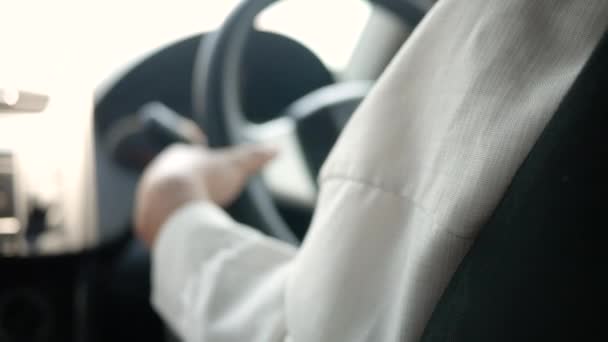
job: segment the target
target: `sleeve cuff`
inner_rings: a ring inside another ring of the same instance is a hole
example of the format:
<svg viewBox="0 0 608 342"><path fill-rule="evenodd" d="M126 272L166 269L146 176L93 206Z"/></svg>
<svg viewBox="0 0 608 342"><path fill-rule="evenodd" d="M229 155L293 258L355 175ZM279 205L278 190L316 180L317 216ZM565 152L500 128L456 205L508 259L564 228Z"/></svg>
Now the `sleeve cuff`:
<svg viewBox="0 0 608 342"><path fill-rule="evenodd" d="M222 279L225 269L244 275L261 276L264 270L270 271L285 266L295 254L295 247L264 235L235 221L219 207L209 202L195 202L187 205L177 210L163 226L153 248L152 279L152 301L157 310L173 330L179 334L188 330L192 320L191 305L198 301L191 296L198 291L192 287L211 286L227 289L234 288L230 297L235 297L241 291L247 292L248 283L238 284L226 283L227 279ZM201 283L201 279L207 279L205 284Z"/></svg>

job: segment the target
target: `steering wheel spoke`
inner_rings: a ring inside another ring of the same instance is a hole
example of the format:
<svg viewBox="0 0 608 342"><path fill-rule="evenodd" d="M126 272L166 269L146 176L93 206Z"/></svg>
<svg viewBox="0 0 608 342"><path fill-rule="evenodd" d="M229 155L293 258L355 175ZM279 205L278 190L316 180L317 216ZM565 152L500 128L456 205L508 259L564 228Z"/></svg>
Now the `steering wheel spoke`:
<svg viewBox="0 0 608 342"><path fill-rule="evenodd" d="M317 195L317 187L313 176L307 166L298 136L295 121L287 117L282 117L263 124L248 124L242 133L245 141L262 144L276 148L279 153L275 160L266 167L262 174L264 180L274 197L290 204L309 209L313 209Z"/></svg>

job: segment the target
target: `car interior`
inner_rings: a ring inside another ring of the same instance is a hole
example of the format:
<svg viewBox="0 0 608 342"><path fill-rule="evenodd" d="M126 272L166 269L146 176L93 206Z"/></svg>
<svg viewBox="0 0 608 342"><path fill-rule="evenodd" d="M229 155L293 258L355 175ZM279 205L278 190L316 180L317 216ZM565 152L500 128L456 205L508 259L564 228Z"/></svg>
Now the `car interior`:
<svg viewBox="0 0 608 342"><path fill-rule="evenodd" d="M0 51L0 341L171 341L175 338L150 306L150 262L148 252L132 235L132 215L135 187L144 168L160 151L174 143L200 143L190 128L201 127L211 147L225 147L254 142L276 146L281 154L266 170L251 180L240 198L227 209L233 218L278 239L297 245L304 239L314 211L319 170L347 121L435 1L429 0L310 1L296 0L234 0L217 16L218 26L177 32L161 43L149 38L136 53L130 50L109 63L114 51L105 51L108 67L90 83L78 82L80 74L66 75L67 65L44 81L52 86L23 80L21 70L40 78L56 67L51 60L40 69L29 68L30 59L45 59L44 54L26 58L19 48L25 39L11 34L15 48ZM603 138L607 122L605 88L608 81L608 41L604 38L515 177L513 182L450 282L424 332L423 341L504 341L541 339L576 340L602 333L600 296L602 289L604 209L607 167L603 163L608 147ZM189 12L203 11L216 5L211 2L188 1L198 5ZM131 15L145 17L147 2L140 2ZM337 25L340 37L332 40L322 35ZM126 11L119 2L106 13ZM300 14L319 15L318 24ZM167 27L180 18L154 24ZM185 0L177 4L188 9Z"/></svg>

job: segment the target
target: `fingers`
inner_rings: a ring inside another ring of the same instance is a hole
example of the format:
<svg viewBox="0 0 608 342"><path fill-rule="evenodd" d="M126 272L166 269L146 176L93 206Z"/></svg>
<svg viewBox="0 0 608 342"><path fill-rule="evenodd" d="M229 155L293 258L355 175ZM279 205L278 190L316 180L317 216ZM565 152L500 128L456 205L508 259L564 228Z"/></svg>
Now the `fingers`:
<svg viewBox="0 0 608 342"><path fill-rule="evenodd" d="M275 148L261 145L245 145L241 146L235 147L227 151L227 157L231 163L238 165L239 169L248 177L258 172L270 161L275 158L278 152Z"/></svg>
<svg viewBox="0 0 608 342"><path fill-rule="evenodd" d="M180 130L187 138L189 142L193 144L206 146L208 145L207 140L207 136L203 131L197 124L189 120L185 120L180 123Z"/></svg>

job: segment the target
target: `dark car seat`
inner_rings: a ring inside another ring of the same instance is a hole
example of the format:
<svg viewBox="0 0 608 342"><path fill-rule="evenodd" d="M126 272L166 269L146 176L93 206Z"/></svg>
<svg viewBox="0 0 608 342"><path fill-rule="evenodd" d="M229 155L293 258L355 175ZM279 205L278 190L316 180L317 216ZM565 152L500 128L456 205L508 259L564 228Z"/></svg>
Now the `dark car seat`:
<svg viewBox="0 0 608 342"><path fill-rule="evenodd" d="M607 33L514 178L501 203L480 234L476 242L457 270L436 308L422 338L424 342L530 341L583 340L605 340L603 295L605 291L602 281L605 270L606 241L604 232L607 228L608 186L608 144L605 139L608 125L608 35Z"/></svg>

